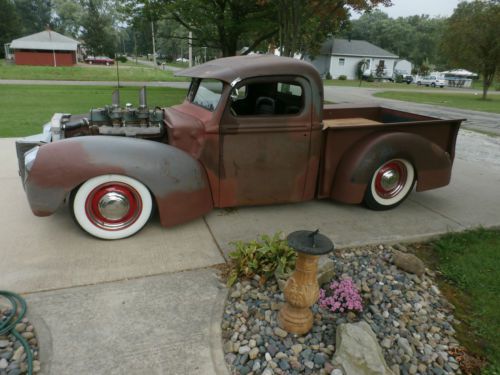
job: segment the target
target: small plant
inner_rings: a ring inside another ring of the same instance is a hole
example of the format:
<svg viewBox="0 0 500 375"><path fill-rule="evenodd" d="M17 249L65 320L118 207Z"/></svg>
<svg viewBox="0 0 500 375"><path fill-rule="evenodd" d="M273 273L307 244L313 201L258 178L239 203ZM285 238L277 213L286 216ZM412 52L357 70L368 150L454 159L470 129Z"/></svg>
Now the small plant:
<svg viewBox="0 0 500 375"><path fill-rule="evenodd" d="M359 292L356 286L351 279L345 279L340 282L334 281L330 283L329 288L331 292L328 296L327 291L323 289L320 289L319 305L324 308L328 309L333 312L358 311L362 311L362 300Z"/></svg>
<svg viewBox="0 0 500 375"><path fill-rule="evenodd" d="M278 232L271 237L267 235L261 235L259 240L247 242L238 241L230 243L235 246L235 250L228 255L232 259L231 270L227 282L227 286L232 286L239 277L250 278L255 275L259 275L263 283L277 271L279 274L285 274L293 270L295 266L296 253L288 245L281 232Z"/></svg>
<svg viewBox="0 0 500 375"><path fill-rule="evenodd" d="M337 78L340 80L347 80L347 76L345 75L341 75Z"/></svg>
<svg viewBox="0 0 500 375"><path fill-rule="evenodd" d="M327 80L331 80L332 78L332 77L330 73L331 72L327 72L325 76L326 81Z"/></svg>

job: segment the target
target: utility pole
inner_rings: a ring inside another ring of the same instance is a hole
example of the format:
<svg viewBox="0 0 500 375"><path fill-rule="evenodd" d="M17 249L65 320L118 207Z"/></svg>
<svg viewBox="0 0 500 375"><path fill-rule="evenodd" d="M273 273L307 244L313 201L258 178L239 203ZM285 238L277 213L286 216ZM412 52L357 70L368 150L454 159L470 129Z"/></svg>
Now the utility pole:
<svg viewBox="0 0 500 375"><path fill-rule="evenodd" d="M193 32L189 31L188 41L189 53L189 67L192 67L193 63L192 65L192 33Z"/></svg>
<svg viewBox="0 0 500 375"><path fill-rule="evenodd" d="M154 24L153 20L152 22L151 20L152 39L153 55L154 68L156 68L157 67L156 58L155 38Z"/></svg>

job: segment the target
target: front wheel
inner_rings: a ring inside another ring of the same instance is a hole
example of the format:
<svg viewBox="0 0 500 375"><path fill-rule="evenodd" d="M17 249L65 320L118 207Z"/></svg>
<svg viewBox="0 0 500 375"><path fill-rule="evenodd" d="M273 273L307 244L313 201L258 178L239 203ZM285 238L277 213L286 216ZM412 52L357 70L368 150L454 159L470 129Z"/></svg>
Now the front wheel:
<svg viewBox="0 0 500 375"><path fill-rule="evenodd" d="M141 182L126 176L109 174L92 178L81 185L73 196L72 203L73 214L76 221L84 231L95 237L109 240L125 238L137 233L146 223L151 215L153 204L150 192Z"/></svg>
<svg viewBox="0 0 500 375"><path fill-rule="evenodd" d="M404 201L411 191L413 187L415 179L415 173L413 165L408 161L404 159L393 159L384 163L374 171L369 185L365 193L364 202L366 206L374 210L386 210L395 207Z"/></svg>

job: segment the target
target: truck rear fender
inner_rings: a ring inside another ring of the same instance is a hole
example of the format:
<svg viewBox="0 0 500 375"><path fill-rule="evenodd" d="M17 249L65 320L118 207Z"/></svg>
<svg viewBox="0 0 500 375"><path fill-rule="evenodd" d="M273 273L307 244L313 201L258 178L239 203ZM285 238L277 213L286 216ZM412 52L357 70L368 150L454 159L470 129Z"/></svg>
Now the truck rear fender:
<svg viewBox="0 0 500 375"><path fill-rule="evenodd" d="M450 181L452 162L449 154L439 146L419 135L410 133L394 132L396 133L380 133L372 134L358 141L342 158L335 174L330 195L333 199L347 203L358 203L362 202L366 189L370 184L373 173L382 163L395 158L407 159L414 166L417 182L416 191L422 191L447 185Z"/></svg>
<svg viewBox="0 0 500 375"><path fill-rule="evenodd" d="M26 190L32 210L37 216L46 216L55 212L71 191L89 179L97 176L109 174L120 174L134 178L148 187L157 204L162 225L168 227L188 221L207 213L213 208L213 201L205 170L199 162L183 151L166 144L134 138L103 136L87 136L67 139L44 145L40 149L26 182Z"/></svg>

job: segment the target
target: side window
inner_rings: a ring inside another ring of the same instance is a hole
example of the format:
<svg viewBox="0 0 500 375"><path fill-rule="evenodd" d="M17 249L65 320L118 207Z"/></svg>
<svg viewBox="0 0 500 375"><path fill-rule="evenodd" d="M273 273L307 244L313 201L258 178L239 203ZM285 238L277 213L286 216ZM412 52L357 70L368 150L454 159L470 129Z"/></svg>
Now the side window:
<svg viewBox="0 0 500 375"><path fill-rule="evenodd" d="M345 64L345 58L339 58L339 66L344 66Z"/></svg>
<svg viewBox="0 0 500 375"><path fill-rule="evenodd" d="M223 84L221 81L212 79L202 79L197 82L197 85L192 83L191 86L190 91L192 91L188 97L190 96L192 103L200 106L211 111L213 111L217 106L219 102L222 92L223 88Z"/></svg>
<svg viewBox="0 0 500 375"><path fill-rule="evenodd" d="M277 81L275 82L250 83L240 87L231 94L231 114L234 116L278 116L299 114L304 107L304 91L302 86L296 82Z"/></svg>

